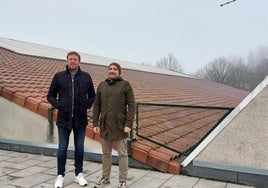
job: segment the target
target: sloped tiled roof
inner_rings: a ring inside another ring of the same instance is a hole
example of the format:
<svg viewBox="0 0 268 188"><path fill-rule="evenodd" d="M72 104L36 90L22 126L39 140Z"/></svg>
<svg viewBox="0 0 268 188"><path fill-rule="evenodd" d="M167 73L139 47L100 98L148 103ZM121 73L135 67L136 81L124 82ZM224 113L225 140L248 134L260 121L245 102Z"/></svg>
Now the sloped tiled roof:
<svg viewBox="0 0 268 188"><path fill-rule="evenodd" d="M180 163L179 156L185 155L203 139L215 126L220 119L228 112L228 108L232 108L239 104L243 98L247 96L248 92L205 80L195 78L162 74L128 69L122 69L122 77L127 80L132 84L136 100L136 102L141 103L139 108L138 129L135 124L133 129L138 130L138 134L135 134L136 140L132 142L132 157L155 168L162 171L176 174L180 173ZM64 60L20 54L0 47L0 95L5 98L15 103L31 110L43 116L48 117L48 109L50 106L46 99L47 94L51 80L55 73L65 69L66 62ZM91 74L95 87L107 77L107 66L86 63L81 63L81 69ZM87 131L87 136L99 141L99 135L93 133L90 121ZM161 104L157 106L141 105L144 103L154 103ZM184 105L172 107L160 106L162 104ZM195 108L195 106L209 107L210 108ZM211 107L227 107L216 109Z"/></svg>

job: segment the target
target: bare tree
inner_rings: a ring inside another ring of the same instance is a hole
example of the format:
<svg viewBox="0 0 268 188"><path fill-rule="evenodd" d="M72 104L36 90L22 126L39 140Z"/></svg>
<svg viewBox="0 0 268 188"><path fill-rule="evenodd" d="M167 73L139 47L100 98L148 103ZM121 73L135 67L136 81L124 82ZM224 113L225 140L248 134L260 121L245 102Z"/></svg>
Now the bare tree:
<svg viewBox="0 0 268 188"><path fill-rule="evenodd" d="M176 57L171 53L170 54L169 52L168 57L163 57L158 61L156 62L156 66L160 68L161 68L174 71L178 72L182 72L182 67Z"/></svg>
<svg viewBox="0 0 268 188"><path fill-rule="evenodd" d="M249 75L250 77L248 83L250 90L254 89L268 74L268 47L261 46L256 52L253 52L251 51L248 56L247 63L248 65L252 71L253 72Z"/></svg>
<svg viewBox="0 0 268 188"><path fill-rule="evenodd" d="M253 72L254 71L250 70L249 66L242 62L236 62L233 67L232 73L230 79L229 79L230 81L228 85L237 88L247 90L251 90L250 84L249 84L253 74Z"/></svg>
<svg viewBox="0 0 268 188"><path fill-rule="evenodd" d="M203 78L220 83L237 88L246 90L250 90L251 88L249 84L249 79L252 74L252 73L249 68L243 61L241 58L234 58L230 60L224 57L221 57L216 59L207 65L205 67L198 70L195 75L199 77Z"/></svg>
<svg viewBox="0 0 268 188"><path fill-rule="evenodd" d="M254 74L251 75L251 79L252 78L249 83L250 88L253 89L263 80L265 79L265 78L268 74L268 59L262 59L264 60L260 60L262 61L256 65L253 70L254 70Z"/></svg>
<svg viewBox="0 0 268 188"><path fill-rule="evenodd" d="M228 59L224 57L220 57L211 62L198 70L195 74L195 76L213 81L234 87L250 91L254 89L268 74L268 47L260 47L256 53L251 51L248 56L247 63L246 63L240 58L233 57Z"/></svg>
<svg viewBox="0 0 268 188"><path fill-rule="evenodd" d="M230 61L229 61L224 57L220 57L218 58L206 65L202 68L198 70L195 74L198 77L204 78L208 80L214 81L220 83L228 85L230 77L230 76L232 73L231 69L232 71L233 66Z"/></svg>

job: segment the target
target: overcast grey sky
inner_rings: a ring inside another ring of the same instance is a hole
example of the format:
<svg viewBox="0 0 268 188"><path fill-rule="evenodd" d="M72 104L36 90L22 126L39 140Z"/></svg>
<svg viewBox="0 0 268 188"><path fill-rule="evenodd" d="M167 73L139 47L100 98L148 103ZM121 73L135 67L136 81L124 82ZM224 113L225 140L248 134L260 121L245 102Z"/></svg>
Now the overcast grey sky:
<svg viewBox="0 0 268 188"><path fill-rule="evenodd" d="M160 58L172 53L179 61L186 73L193 73L206 64L221 56L229 57L234 56L246 58L250 51L256 51L260 46L268 47L268 0L238 0L225 6L219 6L229 0L72 0L0 0L0 37L8 38L56 47L124 60L136 63L144 63L154 65Z"/></svg>

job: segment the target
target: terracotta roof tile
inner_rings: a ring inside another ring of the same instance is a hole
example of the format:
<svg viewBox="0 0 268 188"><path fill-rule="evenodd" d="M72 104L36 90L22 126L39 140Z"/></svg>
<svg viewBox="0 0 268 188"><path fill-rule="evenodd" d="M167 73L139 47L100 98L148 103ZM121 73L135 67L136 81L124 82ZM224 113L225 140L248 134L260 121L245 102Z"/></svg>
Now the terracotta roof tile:
<svg viewBox="0 0 268 188"><path fill-rule="evenodd" d="M178 161L171 160L173 161L169 161L168 166L168 172L174 174L180 174L181 167Z"/></svg>
<svg viewBox="0 0 268 188"><path fill-rule="evenodd" d="M144 163L147 164L148 152L147 152L144 150L138 147L132 146L132 157L139 161Z"/></svg>
<svg viewBox="0 0 268 188"><path fill-rule="evenodd" d="M25 104L24 107L34 112L38 112L37 111L39 105L42 101L42 100L34 98L35 97L29 97L25 100Z"/></svg>
<svg viewBox="0 0 268 188"><path fill-rule="evenodd" d="M216 125L219 120L229 111L225 109L179 107L155 106L140 105L137 120L138 124L134 126L134 135L136 140L132 142L132 157L153 167L164 172L175 173L180 173L180 164L177 160L180 156L185 155L201 141ZM123 66L122 77L131 82L134 91L136 102L147 103L187 105L209 107L236 107L248 93L248 92L226 86L205 80L186 77L175 76L138 71L125 69ZM4 49L0 47L0 95L8 100L13 102L45 117L48 117L48 109L52 106L46 101L46 96L52 79L55 73L65 69L66 62L61 60L23 55ZM106 78L107 74L107 67L90 64L82 63L81 68L91 74L96 89L98 84ZM100 140L99 134L93 133L91 121L89 121L89 125L87 129L87 136L96 140ZM53 120L56 120L57 111L53 110ZM91 108L88 113L93 113Z"/></svg>
<svg viewBox="0 0 268 188"><path fill-rule="evenodd" d="M24 93L20 92L17 92L13 94L12 98L12 102L13 102L23 107L24 107L26 96Z"/></svg>
<svg viewBox="0 0 268 188"><path fill-rule="evenodd" d="M163 172L167 172L168 170L168 164L170 160L165 158L162 158L162 156L166 156L162 154L162 155L158 152L154 152L154 150L151 150L148 155L147 161L146 163L155 168Z"/></svg>
<svg viewBox="0 0 268 188"><path fill-rule="evenodd" d="M7 88L3 87L5 88L2 88L1 96L5 98L6 98L6 99L11 101L12 100L13 92Z"/></svg>

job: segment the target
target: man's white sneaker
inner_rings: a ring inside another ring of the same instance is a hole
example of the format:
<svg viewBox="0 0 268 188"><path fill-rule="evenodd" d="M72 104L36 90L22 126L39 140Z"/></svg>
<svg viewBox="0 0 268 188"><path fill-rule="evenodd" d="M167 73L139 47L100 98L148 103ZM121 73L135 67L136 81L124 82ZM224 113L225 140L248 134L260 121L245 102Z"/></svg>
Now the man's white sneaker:
<svg viewBox="0 0 268 188"><path fill-rule="evenodd" d="M80 186L86 186L88 184L86 180L85 181L84 177L82 173L80 173L74 178L74 182L78 183Z"/></svg>
<svg viewBox="0 0 268 188"><path fill-rule="evenodd" d="M64 181L64 177L62 175L58 175L56 179L54 187L57 188L62 188L63 186Z"/></svg>

